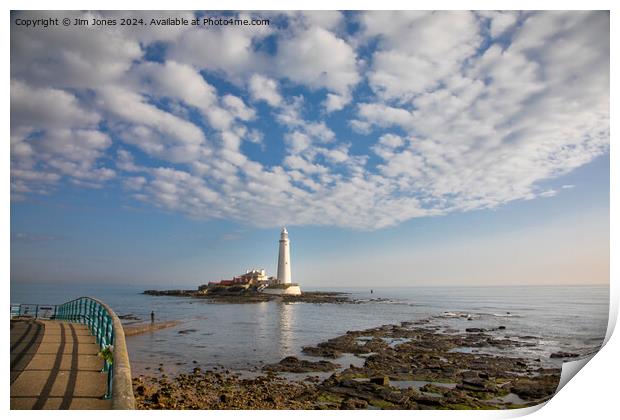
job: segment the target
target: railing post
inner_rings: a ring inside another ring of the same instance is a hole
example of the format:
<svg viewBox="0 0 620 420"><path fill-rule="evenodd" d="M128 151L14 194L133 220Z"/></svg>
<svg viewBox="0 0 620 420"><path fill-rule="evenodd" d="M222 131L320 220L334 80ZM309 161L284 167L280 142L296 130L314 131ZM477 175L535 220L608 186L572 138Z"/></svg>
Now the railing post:
<svg viewBox="0 0 620 420"><path fill-rule="evenodd" d="M111 316L109 319L109 329L110 327L109 334L109 340L108 340L110 345L113 345L113 320Z"/></svg>
<svg viewBox="0 0 620 420"><path fill-rule="evenodd" d="M81 321L79 321L83 324L87 323L86 322L86 304L88 300L82 299L81 302L80 317Z"/></svg>
<svg viewBox="0 0 620 420"><path fill-rule="evenodd" d="M91 301L90 300L86 300L85 315L85 323L89 329L90 331L90 305Z"/></svg>
<svg viewBox="0 0 620 420"><path fill-rule="evenodd" d="M90 303L90 327L91 334L95 335L95 303L96 302L92 301Z"/></svg>
<svg viewBox="0 0 620 420"><path fill-rule="evenodd" d="M107 345L111 345L112 324L112 320L108 313L106 325L106 341Z"/></svg>
<svg viewBox="0 0 620 420"><path fill-rule="evenodd" d="M91 334L95 335L95 303L96 302L92 301L90 302L89 315L90 319L89 323L89 327Z"/></svg>
<svg viewBox="0 0 620 420"><path fill-rule="evenodd" d="M107 341L107 330L108 326L106 313L104 312L103 316L102 329L102 343L101 345L102 347L108 344Z"/></svg>
<svg viewBox="0 0 620 420"><path fill-rule="evenodd" d="M103 319L102 312L103 308L99 304L98 307L98 319L97 338L98 345L101 346L102 341L101 340L102 327Z"/></svg>

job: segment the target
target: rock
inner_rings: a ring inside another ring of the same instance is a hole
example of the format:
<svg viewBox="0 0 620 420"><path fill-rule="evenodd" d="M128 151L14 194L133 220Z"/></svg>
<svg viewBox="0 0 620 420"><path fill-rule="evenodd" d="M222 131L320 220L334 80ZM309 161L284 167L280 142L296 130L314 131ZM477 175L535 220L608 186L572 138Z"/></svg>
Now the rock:
<svg viewBox="0 0 620 420"><path fill-rule="evenodd" d="M141 396L144 396L145 394L145 387L141 385L136 388L136 393Z"/></svg>
<svg viewBox="0 0 620 420"><path fill-rule="evenodd" d="M559 377L556 375L546 375L535 378L518 378L512 383L510 391L525 400L539 399L552 396L556 391L559 381Z"/></svg>
<svg viewBox="0 0 620 420"><path fill-rule="evenodd" d="M431 406L432 407L436 407L441 405L441 400L438 398L421 394L419 394L413 397L413 398L415 402L421 405Z"/></svg>
<svg viewBox="0 0 620 420"><path fill-rule="evenodd" d="M325 346L317 346L315 347L309 346L302 348L302 352L308 355L317 357L336 358L340 357L342 354L342 352L333 348Z"/></svg>
<svg viewBox="0 0 620 420"><path fill-rule="evenodd" d="M185 329L187 330L182 330L178 331L178 334L188 334L192 332L196 332L198 330L194 329Z"/></svg>
<svg viewBox="0 0 620 420"><path fill-rule="evenodd" d="M319 371L326 372L334 370L340 367L340 365L324 360L314 362L306 360L301 360L293 356L289 356L277 363L264 366L262 370L276 372L291 372L298 373Z"/></svg>
<svg viewBox="0 0 620 420"><path fill-rule="evenodd" d="M459 389L481 392L496 392L497 388L496 384L483 378L475 377L471 377L467 378L463 378L462 383L458 384L457 387Z"/></svg>
<svg viewBox="0 0 620 420"><path fill-rule="evenodd" d="M370 378L369 382L375 384L381 385L384 386L388 386L390 383L389 377L387 376L379 376L381 377L376 377Z"/></svg>
<svg viewBox="0 0 620 420"><path fill-rule="evenodd" d="M368 407L368 402L362 399L354 398L347 398L342 401L342 402L340 406L340 409L346 410L359 409L364 409Z"/></svg>
<svg viewBox="0 0 620 420"><path fill-rule="evenodd" d="M550 358L572 358L579 357L580 355L576 353L564 352L555 352L550 355Z"/></svg>
<svg viewBox="0 0 620 420"><path fill-rule="evenodd" d="M471 333L476 333L485 332L486 330L482 328L466 328L466 330L464 331Z"/></svg>
<svg viewBox="0 0 620 420"><path fill-rule="evenodd" d="M485 388L486 382L487 381L483 378L475 377L471 377L467 378L463 378L462 383L466 385L468 385L479 388Z"/></svg>
<svg viewBox="0 0 620 420"><path fill-rule="evenodd" d="M150 398L151 402L154 404L159 404L160 400L160 394L156 392L157 393L152 394Z"/></svg>

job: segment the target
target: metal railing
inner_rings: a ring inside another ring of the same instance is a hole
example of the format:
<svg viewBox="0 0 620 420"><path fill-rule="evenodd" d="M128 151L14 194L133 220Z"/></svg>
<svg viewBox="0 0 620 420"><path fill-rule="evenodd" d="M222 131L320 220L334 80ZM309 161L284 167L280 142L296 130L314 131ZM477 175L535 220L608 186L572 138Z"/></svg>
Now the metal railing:
<svg viewBox="0 0 620 420"><path fill-rule="evenodd" d="M11 317L31 317L39 319L54 319L55 317L58 305L25 304L11 304Z"/></svg>
<svg viewBox="0 0 620 420"><path fill-rule="evenodd" d="M96 339L99 348L103 351L112 351L115 337L113 325L113 318L114 312L110 313L105 305L98 300L88 297L82 297L63 304L56 307L55 319L85 324ZM109 399L112 395L112 388L114 371L112 368L113 359L104 358L102 371L108 374L107 385L107 389L104 399Z"/></svg>
<svg viewBox="0 0 620 420"><path fill-rule="evenodd" d="M123 328L120 319L108 305L96 299L89 297L81 297L60 305L16 304L11 304L11 317L31 317L41 319L54 319L85 324L95 338L99 348L104 356L102 372L107 372L107 387L104 399L112 399L112 409L135 409L135 401L133 393L131 372ZM106 353L111 353L111 357L105 357Z"/></svg>

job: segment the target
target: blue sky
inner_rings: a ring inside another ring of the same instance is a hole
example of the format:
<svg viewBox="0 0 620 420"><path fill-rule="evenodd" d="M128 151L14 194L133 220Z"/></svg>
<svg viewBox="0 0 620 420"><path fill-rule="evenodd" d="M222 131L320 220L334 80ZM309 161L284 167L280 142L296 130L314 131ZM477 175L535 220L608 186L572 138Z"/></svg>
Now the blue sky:
<svg viewBox="0 0 620 420"><path fill-rule="evenodd" d="M270 26L199 28L145 27L141 29L50 28L46 33L16 25L15 17L35 19L56 13L13 13L11 53L11 281L49 281L126 283L189 286L234 275L254 266L275 272L279 228L286 224L291 236L294 280L310 286L369 286L605 283L609 281L609 14L602 12L356 13L256 13L248 17L272 20ZM74 16L121 18L124 13L94 12ZM170 12L170 16L196 17L192 13ZM155 14L143 11L146 22Z"/></svg>

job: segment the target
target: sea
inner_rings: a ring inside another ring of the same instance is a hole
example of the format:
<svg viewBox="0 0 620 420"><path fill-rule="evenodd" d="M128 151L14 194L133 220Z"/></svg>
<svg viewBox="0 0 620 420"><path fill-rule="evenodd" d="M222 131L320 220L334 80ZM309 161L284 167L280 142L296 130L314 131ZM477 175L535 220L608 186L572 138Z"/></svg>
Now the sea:
<svg viewBox="0 0 620 420"><path fill-rule="evenodd" d="M560 351L586 355L598 351L605 337L609 310L609 285L580 286L415 287L362 289L350 288L307 288L311 290L344 292L359 303L291 303L269 302L246 304L212 303L204 299L144 295L142 290L164 287L150 286L31 283L11 283L11 304L60 304L81 296L96 297L111 306L118 315L133 315L141 321L150 322L150 312L154 312L157 321L182 321L178 326L141 335L126 338L133 375L151 374L162 365L168 373L186 372L198 366L204 369L229 369L240 373L256 371L265 364L278 362L287 355L308 358L301 353L303 346L310 346L353 330L359 330L390 324L427 319L444 330L464 332L465 328L495 329L501 325L506 328L491 332L501 338L507 337L527 342L528 346L506 349L495 348L459 349L455 351L488 353L539 359L545 364L557 366L562 360L550 358L551 353ZM363 364L363 359L348 355L337 361L344 365Z"/></svg>

